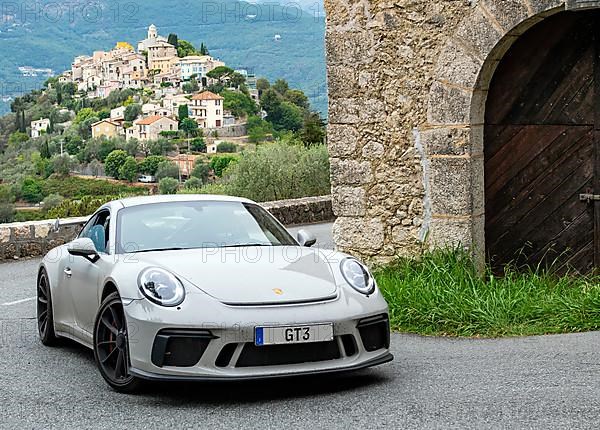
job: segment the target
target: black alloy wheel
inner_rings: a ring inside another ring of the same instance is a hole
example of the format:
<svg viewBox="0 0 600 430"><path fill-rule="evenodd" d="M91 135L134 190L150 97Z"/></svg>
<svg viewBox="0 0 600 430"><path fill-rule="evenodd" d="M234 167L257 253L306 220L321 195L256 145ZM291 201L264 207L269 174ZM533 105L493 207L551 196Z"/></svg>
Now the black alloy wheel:
<svg viewBox="0 0 600 430"><path fill-rule="evenodd" d="M97 314L94 330L94 354L96 363L105 381L117 392L130 393L137 391L141 386L142 380L129 374L129 347L126 322L122 303L118 293L112 293L103 302Z"/></svg>
<svg viewBox="0 0 600 430"><path fill-rule="evenodd" d="M36 299L38 333L42 344L46 346L53 346L57 344L58 339L55 333L54 328L53 310L52 305L51 291L46 271L42 270L38 278L37 289L37 301Z"/></svg>

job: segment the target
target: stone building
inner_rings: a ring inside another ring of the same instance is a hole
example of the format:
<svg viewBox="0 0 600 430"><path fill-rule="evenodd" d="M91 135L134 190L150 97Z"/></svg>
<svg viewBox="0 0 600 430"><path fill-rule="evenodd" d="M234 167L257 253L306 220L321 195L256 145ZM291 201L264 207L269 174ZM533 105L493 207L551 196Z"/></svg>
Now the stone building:
<svg viewBox="0 0 600 430"><path fill-rule="evenodd" d="M560 261L584 271L600 263L600 134L600 65L600 1L558 0L415 0L394 2L383 0L326 0L327 23L326 47L329 94L329 140L334 208L338 217L333 231L337 247L376 261L386 261L397 255L414 255L426 247L465 245L471 247L480 262L486 257L499 264L509 261L522 250L524 264L545 261L543 256L569 254Z"/></svg>

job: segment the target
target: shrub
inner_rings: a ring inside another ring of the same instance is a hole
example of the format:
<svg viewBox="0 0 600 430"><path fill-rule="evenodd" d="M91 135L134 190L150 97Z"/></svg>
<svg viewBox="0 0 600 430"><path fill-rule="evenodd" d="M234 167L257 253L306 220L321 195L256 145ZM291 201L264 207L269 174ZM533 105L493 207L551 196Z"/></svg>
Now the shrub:
<svg viewBox="0 0 600 430"><path fill-rule="evenodd" d="M105 164L105 171L106 175L115 178L119 178L119 170L128 158L128 154L123 150L114 150L106 157Z"/></svg>
<svg viewBox="0 0 600 430"><path fill-rule="evenodd" d="M179 179L179 169L177 165L169 160L166 160L159 163L157 168L156 175L156 179L159 181L164 178L168 178Z"/></svg>
<svg viewBox="0 0 600 430"><path fill-rule="evenodd" d="M191 173L191 176L199 179L203 184L207 182L208 181L209 171L209 166L201 159L197 159L195 163L194 167Z"/></svg>
<svg viewBox="0 0 600 430"><path fill-rule="evenodd" d="M269 144L258 147L255 152L244 153L238 162L228 168L227 173L229 190L232 194L252 199L258 201L269 201L327 194L331 193L329 159L326 147L322 145L314 146L307 149L302 146L282 144Z"/></svg>
<svg viewBox="0 0 600 430"><path fill-rule="evenodd" d="M78 200L65 200L58 206L48 211L48 218L61 218L87 216L90 215L96 211L99 207L108 202L125 196L86 196Z"/></svg>
<svg viewBox="0 0 600 430"><path fill-rule="evenodd" d="M73 165L72 158L67 154L62 155L58 155L53 158L51 166L52 172L62 176L68 176L70 172Z"/></svg>
<svg viewBox="0 0 600 430"><path fill-rule="evenodd" d="M45 210L49 210L58 207L64 201L64 197L63 197L59 194L51 194L47 196L46 196L43 201L43 207Z"/></svg>
<svg viewBox="0 0 600 430"><path fill-rule="evenodd" d="M222 142L217 145L217 152L222 153L233 153L237 152L237 145L231 142Z"/></svg>
<svg viewBox="0 0 600 430"><path fill-rule="evenodd" d="M21 187L21 197L26 201L30 203L39 203L43 198L43 191L40 182L35 179L30 177L25 179L24 180Z"/></svg>
<svg viewBox="0 0 600 430"><path fill-rule="evenodd" d="M159 192L162 194L176 194L178 189L179 183L176 179L169 177L165 177L159 181Z"/></svg>
<svg viewBox="0 0 600 430"><path fill-rule="evenodd" d="M14 205L13 205L9 203L0 203L0 223L9 223L14 221L15 219L15 210Z"/></svg>
<svg viewBox="0 0 600 430"><path fill-rule="evenodd" d="M206 153L207 148L203 138L202 137L198 137L194 139L190 142L191 151L198 152Z"/></svg>
<svg viewBox="0 0 600 430"><path fill-rule="evenodd" d="M211 158L210 164L210 168L214 171L216 176L222 177L225 170L230 164L232 162L237 160L237 157L232 155L224 155L220 156L215 156Z"/></svg>
<svg viewBox="0 0 600 430"><path fill-rule="evenodd" d="M59 194L63 196L67 199L80 199L86 196L103 196L126 195L143 195L148 193L147 188L139 186L128 185L120 183L116 183L100 179L88 179L76 177L60 178L54 178L52 177L42 182L43 194L45 196L52 194Z"/></svg>
<svg viewBox="0 0 600 430"><path fill-rule="evenodd" d="M201 179L192 176L185 182L184 187L187 189L198 189L202 187L203 183Z"/></svg>

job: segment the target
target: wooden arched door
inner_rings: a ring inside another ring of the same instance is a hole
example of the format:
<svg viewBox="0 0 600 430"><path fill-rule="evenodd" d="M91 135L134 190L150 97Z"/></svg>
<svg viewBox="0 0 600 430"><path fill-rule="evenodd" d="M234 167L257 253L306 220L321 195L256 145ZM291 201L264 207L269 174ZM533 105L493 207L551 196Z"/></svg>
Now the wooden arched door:
<svg viewBox="0 0 600 430"><path fill-rule="evenodd" d="M597 11L564 12L546 19L524 34L512 47L498 66L491 84L486 109L485 138L486 244L488 259L496 269L508 263L535 266L551 266L561 272L569 268L585 274L600 265L600 16Z"/></svg>

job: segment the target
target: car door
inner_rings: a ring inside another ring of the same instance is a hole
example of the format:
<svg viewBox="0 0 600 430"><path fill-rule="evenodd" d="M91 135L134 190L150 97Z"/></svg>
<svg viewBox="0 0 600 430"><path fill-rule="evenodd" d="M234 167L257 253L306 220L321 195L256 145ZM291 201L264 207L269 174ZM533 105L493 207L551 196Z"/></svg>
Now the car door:
<svg viewBox="0 0 600 430"><path fill-rule="evenodd" d="M74 315L77 326L91 336L95 318L99 304L99 284L101 280L101 272L99 262L93 262L83 257L71 256L64 270L68 280L67 282L73 305ZM110 210L102 209L91 218L78 237L89 237L94 243L97 252L103 259L108 253L108 242L110 227Z"/></svg>

